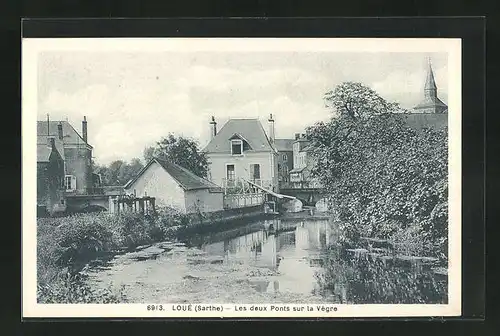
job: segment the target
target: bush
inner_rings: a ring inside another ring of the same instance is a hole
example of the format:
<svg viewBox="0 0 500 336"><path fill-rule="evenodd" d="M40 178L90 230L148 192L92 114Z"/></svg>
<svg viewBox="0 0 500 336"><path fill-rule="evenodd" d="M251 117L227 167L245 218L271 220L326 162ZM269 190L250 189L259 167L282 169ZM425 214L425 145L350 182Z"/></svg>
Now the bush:
<svg viewBox="0 0 500 336"><path fill-rule="evenodd" d="M139 245L143 245L175 237L176 231L172 229L179 226L185 226L189 223L188 216L169 208L162 208L153 216L145 216L139 213L125 212L119 214L99 213L79 214L61 218L38 218L37 223L37 275L39 299L44 302L72 303L77 302L114 302L115 298L111 292L105 290L97 291L90 288L79 274L80 269L87 263L105 252L109 252L118 248L125 248L132 249Z"/></svg>
<svg viewBox="0 0 500 336"><path fill-rule="evenodd" d="M98 289L93 288L85 282L84 277L78 274L72 274L68 272L59 274L55 279L49 283L43 284L39 284L37 290L37 302L44 304L51 303L66 304L89 303L98 304L121 303L127 302L126 298L123 292L123 288L117 293L110 288Z"/></svg>

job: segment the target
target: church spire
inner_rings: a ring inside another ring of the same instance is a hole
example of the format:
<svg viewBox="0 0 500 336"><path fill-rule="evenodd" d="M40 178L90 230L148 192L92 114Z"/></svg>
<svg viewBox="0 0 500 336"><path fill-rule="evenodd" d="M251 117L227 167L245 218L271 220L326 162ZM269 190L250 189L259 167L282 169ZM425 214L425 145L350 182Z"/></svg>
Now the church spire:
<svg viewBox="0 0 500 336"><path fill-rule="evenodd" d="M437 96L437 87L435 81L431 63L430 58L428 60L427 72L427 76L424 89L426 92L427 94L427 91L434 91L434 96Z"/></svg>
<svg viewBox="0 0 500 336"><path fill-rule="evenodd" d="M424 88L424 95L423 99L414 109L416 113L442 113L447 111L447 106L438 98L437 93L437 88L431 63L430 58L428 58L427 71L425 83Z"/></svg>

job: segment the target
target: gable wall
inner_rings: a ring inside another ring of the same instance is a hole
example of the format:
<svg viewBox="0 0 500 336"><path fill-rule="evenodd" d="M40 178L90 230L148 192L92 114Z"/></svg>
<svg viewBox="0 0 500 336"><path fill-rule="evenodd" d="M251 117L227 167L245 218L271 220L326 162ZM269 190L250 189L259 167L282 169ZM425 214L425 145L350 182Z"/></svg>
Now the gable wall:
<svg viewBox="0 0 500 336"><path fill-rule="evenodd" d="M134 193L134 189L138 198L139 197L147 196L156 197L156 206L167 206L175 208L182 212L186 212L186 203L184 191L172 177L157 163L153 162L139 178L126 189L127 193Z"/></svg>

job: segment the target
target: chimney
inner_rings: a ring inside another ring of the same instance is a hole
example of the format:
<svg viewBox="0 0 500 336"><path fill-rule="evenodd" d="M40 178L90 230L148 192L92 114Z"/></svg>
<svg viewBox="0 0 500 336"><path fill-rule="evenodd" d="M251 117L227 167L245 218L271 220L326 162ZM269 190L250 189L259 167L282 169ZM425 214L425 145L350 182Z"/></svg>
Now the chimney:
<svg viewBox="0 0 500 336"><path fill-rule="evenodd" d="M295 133L295 140L298 140L300 137L300 133Z"/></svg>
<svg viewBox="0 0 500 336"><path fill-rule="evenodd" d="M48 113L47 116L47 136L50 136L50 117Z"/></svg>
<svg viewBox="0 0 500 336"><path fill-rule="evenodd" d="M63 138L63 127L61 122L59 122L58 125L58 136L61 141Z"/></svg>
<svg viewBox="0 0 500 336"><path fill-rule="evenodd" d="M210 126L211 124L210 137L212 139L216 136L217 132L217 128L216 126L217 124L213 115L211 118Z"/></svg>
<svg viewBox="0 0 500 336"><path fill-rule="evenodd" d="M84 118L82 122L82 136L85 143L87 143L87 123L86 116L84 116Z"/></svg>
<svg viewBox="0 0 500 336"><path fill-rule="evenodd" d="M275 141L275 136L274 121L273 116L271 113L268 120L269 126L269 138L271 143L274 143Z"/></svg>

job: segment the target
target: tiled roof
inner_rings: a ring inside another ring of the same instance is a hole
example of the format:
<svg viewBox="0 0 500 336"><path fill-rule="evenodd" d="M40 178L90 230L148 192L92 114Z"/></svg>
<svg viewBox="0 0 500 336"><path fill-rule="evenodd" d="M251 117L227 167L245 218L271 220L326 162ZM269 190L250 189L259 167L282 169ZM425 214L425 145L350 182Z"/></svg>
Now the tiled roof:
<svg viewBox="0 0 500 336"><path fill-rule="evenodd" d="M414 107L414 109L418 110L419 109L434 108L434 107L441 111L442 110L446 110L448 106L437 97L425 97L424 100Z"/></svg>
<svg viewBox="0 0 500 336"><path fill-rule="evenodd" d="M50 146L48 145L48 141L47 136L43 137L37 137L37 162L48 162L52 151ZM63 144L59 139L55 138L55 145L57 150L61 156L62 158L64 154Z"/></svg>
<svg viewBox="0 0 500 336"><path fill-rule="evenodd" d="M60 155L64 158L64 153L65 155L64 149L64 145L62 141L56 136L54 136L52 137L56 140L55 141L56 148ZM48 137L45 135L38 135L37 138L37 147L40 146L44 146L50 149L47 145L48 143Z"/></svg>
<svg viewBox="0 0 500 336"><path fill-rule="evenodd" d="M300 168L295 168L289 171L289 173L298 173L303 171L306 167L302 167Z"/></svg>
<svg viewBox="0 0 500 336"><path fill-rule="evenodd" d="M48 162L51 152L52 152L50 147L47 146L47 144L37 144L37 162Z"/></svg>
<svg viewBox="0 0 500 336"><path fill-rule="evenodd" d="M129 188L146 170L150 165L154 162L158 163L179 185L182 189L187 190L208 189L212 192L222 192L222 188L210 181L206 179L200 177L188 170L183 167L172 162L156 158L153 158L136 176L135 178L128 182L125 188Z"/></svg>
<svg viewBox="0 0 500 336"><path fill-rule="evenodd" d="M292 139L275 139L275 146L278 151L293 151L293 142L296 140Z"/></svg>
<svg viewBox="0 0 500 336"><path fill-rule="evenodd" d="M412 113L404 115L404 119L409 126L415 129L422 129L427 127L437 129L445 127L448 125L448 113Z"/></svg>
<svg viewBox="0 0 500 336"><path fill-rule="evenodd" d="M211 153L230 153L230 146L229 139L235 135L239 135L247 141L250 147L249 151L274 151L265 132L262 125L258 119L230 119L220 130L216 135L203 150L204 152Z"/></svg>
<svg viewBox="0 0 500 336"><path fill-rule="evenodd" d="M73 127L68 121L37 121L37 136L43 136L47 137L47 131L49 131L50 136L58 137L58 124L61 123L63 127L63 140L65 144L83 144L85 143L83 139L77 131ZM49 129L47 129L47 124L49 125Z"/></svg>

